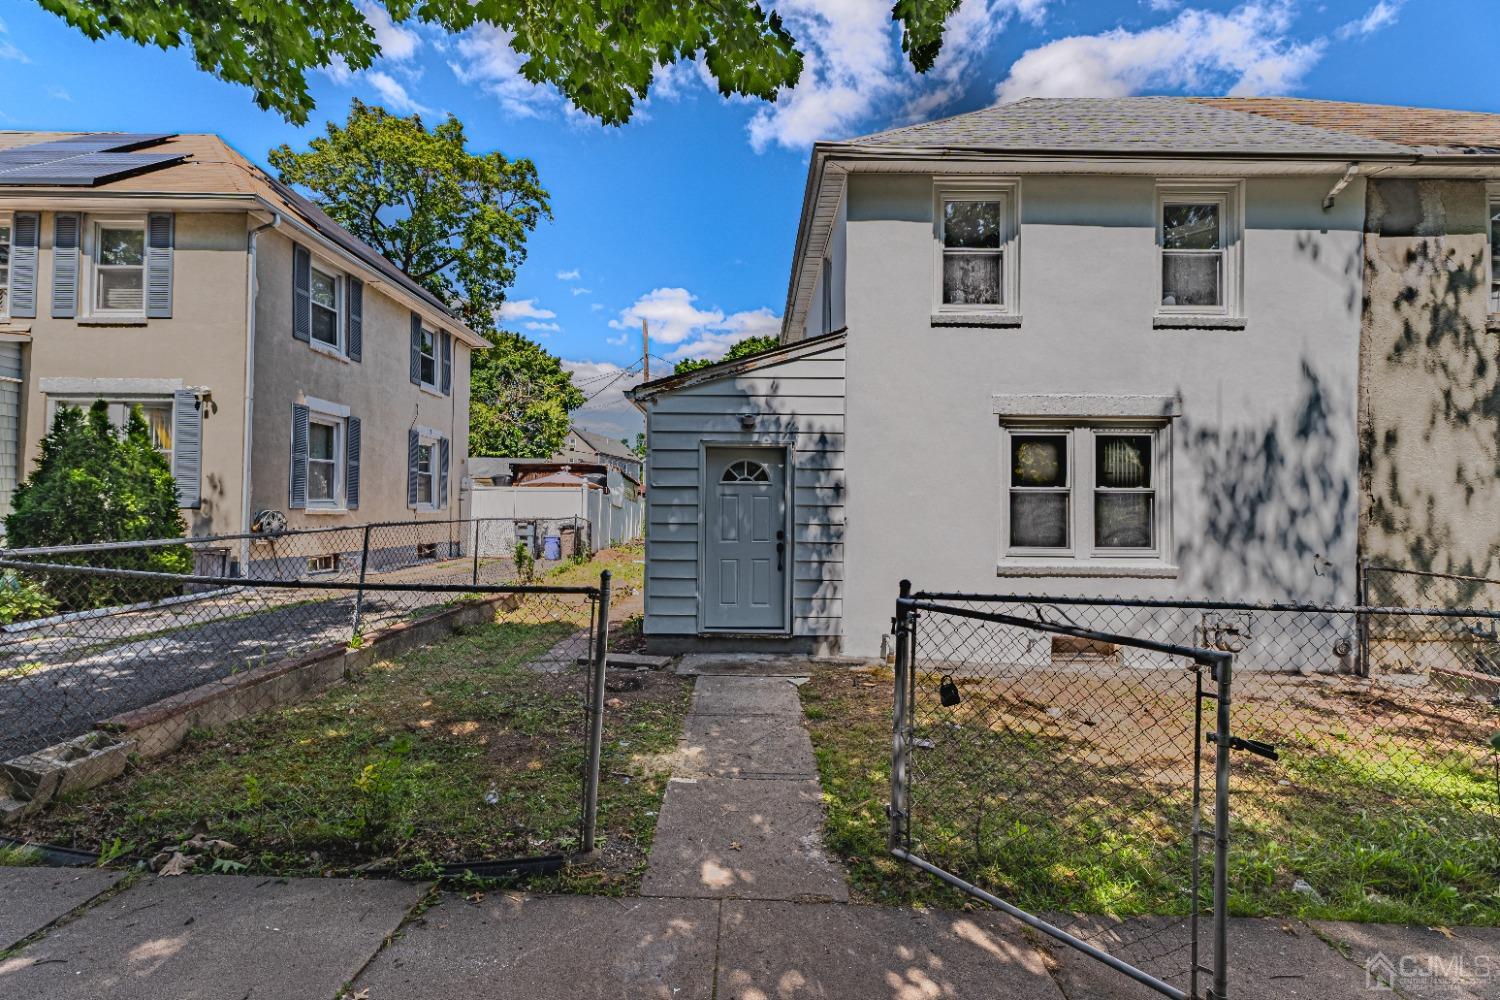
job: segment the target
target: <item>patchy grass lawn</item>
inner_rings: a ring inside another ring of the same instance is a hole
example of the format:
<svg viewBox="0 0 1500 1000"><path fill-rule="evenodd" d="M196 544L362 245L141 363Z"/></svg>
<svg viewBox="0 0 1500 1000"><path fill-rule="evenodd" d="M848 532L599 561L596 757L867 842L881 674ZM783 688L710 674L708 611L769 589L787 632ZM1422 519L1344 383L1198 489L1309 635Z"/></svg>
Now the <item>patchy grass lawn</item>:
<svg viewBox="0 0 1500 1000"><path fill-rule="evenodd" d="M545 675L524 666L579 631L579 623L551 621L522 609L433 645L376 664L358 680L313 699L191 737L178 751L159 760L138 763L121 779L57 804L18 834L36 841L147 857L197 835L235 845L214 855L228 859L221 869L273 874L335 874L374 869L424 876L443 863L528 856L577 850L585 753L582 668ZM571 868L551 887L575 891L620 892L631 890L644 866L666 778L656 759L674 749L686 707L689 686L672 674L644 673L609 678L599 816L602 856L598 863Z"/></svg>
<svg viewBox="0 0 1500 1000"><path fill-rule="evenodd" d="M553 585L576 586L598 586L601 571L609 569L612 575L612 590L615 595L639 591L644 585L644 542L634 542L597 552L589 559L576 559L568 560L551 570L542 582Z"/></svg>
<svg viewBox="0 0 1500 1000"><path fill-rule="evenodd" d="M1179 914L1188 909L1192 719L1190 698L1135 689L1128 699L1099 680L1072 678L1067 693L1005 691L962 679L964 707L943 717L927 716L916 734L940 749L914 754L914 833L922 855L1028 909L1120 914ZM1484 719L1460 727L1453 717L1407 710L1397 728L1382 716L1381 743L1372 742L1367 700L1331 685L1288 681L1239 699L1237 730L1282 745L1280 764L1237 754L1231 856L1231 913L1443 925L1500 924L1500 799L1480 753L1455 752L1483 735ZM847 862L856 891L877 902L953 905L962 899L936 881L889 858L886 847L892 688L890 670L826 668L801 689L828 806L827 844Z"/></svg>

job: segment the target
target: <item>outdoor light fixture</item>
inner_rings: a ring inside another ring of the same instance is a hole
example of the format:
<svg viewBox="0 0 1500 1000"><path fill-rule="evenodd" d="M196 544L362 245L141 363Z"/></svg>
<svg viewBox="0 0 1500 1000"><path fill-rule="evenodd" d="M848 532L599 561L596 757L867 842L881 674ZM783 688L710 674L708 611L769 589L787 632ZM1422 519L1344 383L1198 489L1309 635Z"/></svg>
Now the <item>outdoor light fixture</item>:
<svg viewBox="0 0 1500 1000"><path fill-rule="evenodd" d="M754 413L743 413L739 415L739 421L743 430L752 430L756 425L758 419L758 415Z"/></svg>

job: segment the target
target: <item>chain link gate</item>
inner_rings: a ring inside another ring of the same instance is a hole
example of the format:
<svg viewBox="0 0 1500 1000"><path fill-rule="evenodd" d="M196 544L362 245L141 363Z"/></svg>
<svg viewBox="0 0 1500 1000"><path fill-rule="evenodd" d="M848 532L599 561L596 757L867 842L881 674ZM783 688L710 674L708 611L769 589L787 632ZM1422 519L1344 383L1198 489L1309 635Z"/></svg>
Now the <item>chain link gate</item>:
<svg viewBox="0 0 1500 1000"><path fill-rule="evenodd" d="M1033 617L997 613L959 595L914 593L903 581L894 625L896 655L889 848L893 855L1164 996L1227 1000L1229 748L1275 757L1274 748L1230 733L1233 656L1226 652L1112 634L1078 626L1054 606L1032 604ZM1164 894L1176 901L1165 916L1149 903Z"/></svg>

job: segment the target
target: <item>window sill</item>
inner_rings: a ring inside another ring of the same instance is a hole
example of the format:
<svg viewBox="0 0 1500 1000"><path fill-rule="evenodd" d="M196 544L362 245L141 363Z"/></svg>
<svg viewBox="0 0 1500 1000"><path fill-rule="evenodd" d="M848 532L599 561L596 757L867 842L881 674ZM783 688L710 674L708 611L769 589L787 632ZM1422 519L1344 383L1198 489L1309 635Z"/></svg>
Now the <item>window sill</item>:
<svg viewBox="0 0 1500 1000"><path fill-rule="evenodd" d="M1500 332L1500 313L1491 313L1487 315L1486 326L1487 332Z"/></svg>
<svg viewBox="0 0 1500 1000"><path fill-rule="evenodd" d="M423 393L439 398L444 398L444 394L435 386L422 383L418 386Z"/></svg>
<svg viewBox="0 0 1500 1000"><path fill-rule="evenodd" d="M930 322L933 327L973 327L996 328L1019 328L1022 324L1021 314L987 311L965 312L954 312L936 312L931 314Z"/></svg>
<svg viewBox="0 0 1500 1000"><path fill-rule="evenodd" d="M308 344L310 349L317 353L338 361L348 364L350 360L347 355L335 347L318 342L309 340Z"/></svg>
<svg viewBox="0 0 1500 1000"><path fill-rule="evenodd" d="M1050 562L1017 559L1001 561L997 566L997 577L1068 577L1091 578L1150 578L1175 579L1179 573L1179 566L1158 562L1139 562L1095 560L1085 560Z"/></svg>
<svg viewBox="0 0 1500 1000"><path fill-rule="evenodd" d="M348 509L342 506L334 507L317 507L309 506L304 509L304 513L310 515L344 515L349 513Z"/></svg>
<svg viewBox="0 0 1500 1000"><path fill-rule="evenodd" d="M1174 314L1158 314L1153 317L1153 329L1202 329L1225 330L1244 330L1247 326L1247 321L1245 317L1180 315Z"/></svg>
<svg viewBox="0 0 1500 1000"><path fill-rule="evenodd" d="M78 318L77 323L78 327L148 327L148 319L143 316L117 317L90 316Z"/></svg>
<svg viewBox="0 0 1500 1000"><path fill-rule="evenodd" d="M31 340L32 325L30 322L14 322L0 319L0 339L11 340Z"/></svg>

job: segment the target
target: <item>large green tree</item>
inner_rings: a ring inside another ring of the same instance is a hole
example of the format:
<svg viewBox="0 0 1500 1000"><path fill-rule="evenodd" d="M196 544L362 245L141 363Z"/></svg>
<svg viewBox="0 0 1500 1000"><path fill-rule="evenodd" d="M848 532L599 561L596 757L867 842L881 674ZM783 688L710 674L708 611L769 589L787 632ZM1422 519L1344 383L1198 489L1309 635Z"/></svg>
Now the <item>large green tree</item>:
<svg viewBox="0 0 1500 1000"><path fill-rule="evenodd" d="M733 344L722 358L715 361L696 359L685 359L676 363L673 374L680 374L700 369L719 362L735 360L777 347L780 340L774 335L748 337Z"/></svg>
<svg viewBox="0 0 1500 1000"><path fill-rule="evenodd" d="M471 387L469 447L470 455L537 458L551 457L561 446L570 426L570 411L584 404L586 398L556 357L519 333L503 332L490 336L493 346L473 352L471 359Z"/></svg>
<svg viewBox="0 0 1500 1000"><path fill-rule="evenodd" d="M308 190L324 211L453 308L475 330L487 332L525 254L526 236L551 209L531 159L509 159L499 152L469 153L463 126L453 115L429 130L418 115L402 117L354 99L346 123L328 122L325 135L312 140L304 152L282 144L267 155L283 182Z"/></svg>
<svg viewBox="0 0 1500 1000"><path fill-rule="evenodd" d="M520 74L533 83L551 83L581 111L612 125L627 121L660 67L701 55L722 94L770 99L799 80L804 58L778 14L748 0L379 0L394 23L415 20L457 33L483 23L508 31L512 48L521 56ZM42 5L93 39L114 35L163 49L188 46L201 70L252 89L256 103L301 125L315 105L307 88L307 72L341 62L352 70L366 69L379 54L373 29L360 9L365 0L37 0ZM902 26L902 44L915 71L926 72L938 56L947 19L958 9L961 0L895 0L890 17Z"/></svg>

